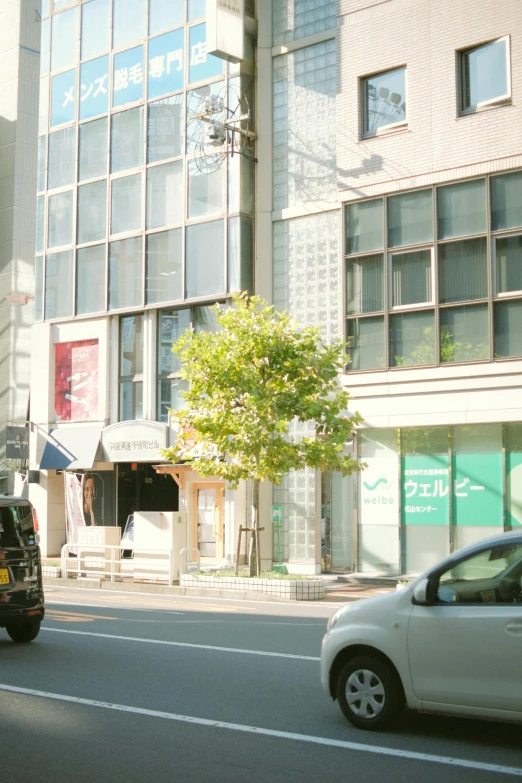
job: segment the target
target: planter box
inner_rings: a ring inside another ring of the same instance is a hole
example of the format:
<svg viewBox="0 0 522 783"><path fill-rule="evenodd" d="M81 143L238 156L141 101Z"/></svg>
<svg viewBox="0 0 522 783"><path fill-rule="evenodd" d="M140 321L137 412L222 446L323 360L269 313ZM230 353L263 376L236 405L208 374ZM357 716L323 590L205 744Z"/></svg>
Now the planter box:
<svg viewBox="0 0 522 783"><path fill-rule="evenodd" d="M220 577L185 574L180 576L180 586L190 588L198 587L208 589L250 591L260 592L291 600L320 600L324 598L325 590L323 580L297 580L267 579L253 579L234 577Z"/></svg>
<svg viewBox="0 0 522 783"><path fill-rule="evenodd" d="M50 577L61 578L61 566L42 566L42 577Z"/></svg>

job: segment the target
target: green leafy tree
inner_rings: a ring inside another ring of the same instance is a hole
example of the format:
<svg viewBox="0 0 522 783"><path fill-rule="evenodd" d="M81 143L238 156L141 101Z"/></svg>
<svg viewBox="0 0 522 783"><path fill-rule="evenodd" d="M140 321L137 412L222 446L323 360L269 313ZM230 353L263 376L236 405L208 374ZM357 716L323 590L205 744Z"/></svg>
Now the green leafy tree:
<svg viewBox="0 0 522 783"><path fill-rule="evenodd" d="M250 560L250 575L260 572L259 534L259 484L264 479L279 485L287 472L307 467L350 474L360 469L360 465L344 448L354 426L363 420L358 414L347 414L349 394L339 387L338 376L345 362L344 345L339 341L327 346L321 338L319 329L310 327L302 328L286 313L278 313L262 299L244 294L235 296L232 308L212 307L220 329L214 332L195 333L189 330L178 339L172 350L181 360L180 376L188 382L188 390L182 393L187 408L170 412L180 434L175 445L162 453L171 461L187 460L202 476L214 476L226 480L231 487L237 487L240 480L253 481L252 520L253 533ZM296 437L290 433L294 421L314 423L315 436Z"/></svg>

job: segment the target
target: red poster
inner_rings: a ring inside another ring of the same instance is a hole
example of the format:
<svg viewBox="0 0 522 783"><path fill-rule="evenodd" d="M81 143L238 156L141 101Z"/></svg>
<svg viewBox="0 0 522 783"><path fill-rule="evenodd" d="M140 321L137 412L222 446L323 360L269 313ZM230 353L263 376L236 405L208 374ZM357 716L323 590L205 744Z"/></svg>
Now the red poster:
<svg viewBox="0 0 522 783"><path fill-rule="evenodd" d="M86 340L82 341L56 344L55 365L55 415L57 421L74 420L94 420L98 418L98 340Z"/></svg>

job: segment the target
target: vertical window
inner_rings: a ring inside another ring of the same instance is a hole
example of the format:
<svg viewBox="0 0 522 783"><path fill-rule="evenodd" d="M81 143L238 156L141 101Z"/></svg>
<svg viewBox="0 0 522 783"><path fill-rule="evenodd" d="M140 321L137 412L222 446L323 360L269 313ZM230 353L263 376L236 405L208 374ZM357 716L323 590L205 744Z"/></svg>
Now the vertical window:
<svg viewBox="0 0 522 783"><path fill-rule="evenodd" d="M168 410L182 407L182 400L179 392L187 386L178 376L180 365L179 360L172 351L173 346L181 335L191 327L191 321L190 308L173 311L163 311L159 313L158 338L158 419L164 422L168 420Z"/></svg>
<svg viewBox="0 0 522 783"><path fill-rule="evenodd" d="M148 76L148 98L155 98L165 94L182 90L184 85L184 29L182 28L154 38L149 39L148 57L149 61Z"/></svg>
<svg viewBox="0 0 522 783"><path fill-rule="evenodd" d="M89 0L82 3L82 20L81 53L82 60L89 59L110 50L110 0Z"/></svg>
<svg viewBox="0 0 522 783"><path fill-rule="evenodd" d="M111 122L111 172L134 168L142 165L144 156L144 130L143 125L144 107L138 107L127 111L121 112L112 115Z"/></svg>
<svg viewBox="0 0 522 783"><path fill-rule="evenodd" d="M487 248L486 237L460 242L451 242L439 245L438 250L439 278L439 302L445 303L477 299L487 297L488 292L487 279Z"/></svg>
<svg viewBox="0 0 522 783"><path fill-rule="evenodd" d="M36 253L43 253L44 249L44 240L45 218L45 195L37 196L36 221Z"/></svg>
<svg viewBox="0 0 522 783"><path fill-rule="evenodd" d="M494 351L496 356L500 358L505 357L513 357L522 355L522 300L514 300L516 301L498 302L494 303Z"/></svg>
<svg viewBox="0 0 522 783"><path fill-rule="evenodd" d="M369 318L358 318L349 320L347 326L347 341L349 369L354 371L359 370L384 369L385 365L385 344L384 317L371 317Z"/></svg>
<svg viewBox="0 0 522 783"><path fill-rule="evenodd" d="M390 335L389 360L390 366L408 367L434 364L436 360L435 325L433 311L423 311L390 316Z"/></svg>
<svg viewBox="0 0 522 783"><path fill-rule="evenodd" d="M79 8L75 7L61 13L57 14L52 17L52 37L51 60L51 71L55 71L64 69L76 63L78 59L78 47L79 35L78 20Z"/></svg>
<svg viewBox="0 0 522 783"><path fill-rule="evenodd" d="M107 171L107 150L108 144L107 135L108 121L106 117L98 120L80 125L79 130L80 137L79 144L79 181L106 175Z"/></svg>
<svg viewBox="0 0 522 783"><path fill-rule="evenodd" d="M146 241L146 298L147 304L183 299L183 291L182 272L183 266L182 243L182 228L148 235Z"/></svg>
<svg viewBox="0 0 522 783"><path fill-rule="evenodd" d="M73 232L73 191L61 193L49 197L48 202L48 247L51 248L71 244Z"/></svg>
<svg viewBox="0 0 522 783"><path fill-rule="evenodd" d="M80 68L80 120L88 119L108 112L109 85L109 56L106 55L82 64Z"/></svg>
<svg viewBox="0 0 522 783"><path fill-rule="evenodd" d="M454 307L440 310L440 359L441 363L489 360L489 330L488 307L486 303L479 305Z"/></svg>
<svg viewBox="0 0 522 783"><path fill-rule="evenodd" d="M364 137L373 136L380 132L405 124L406 120L406 67L396 69L371 76L362 80L362 105L363 109L362 132Z"/></svg>
<svg viewBox="0 0 522 783"><path fill-rule="evenodd" d="M221 220L189 226L186 230L186 298L223 294L225 290L224 247L224 222Z"/></svg>
<svg viewBox="0 0 522 783"><path fill-rule="evenodd" d="M391 255L391 307L401 307L429 303L433 301L432 270L432 251L430 249L404 253L399 253Z"/></svg>
<svg viewBox="0 0 522 783"><path fill-rule="evenodd" d="M510 174L492 177L491 181L492 221L492 231L513 228L522 226L522 171L518 171Z"/></svg>
<svg viewBox="0 0 522 783"><path fill-rule="evenodd" d="M183 161L178 161L168 164L152 167L147 170L147 208L146 227L149 229L172 225L180 224L183 219L184 193L183 180Z"/></svg>
<svg viewBox="0 0 522 783"><path fill-rule="evenodd" d="M137 315L120 318L120 413L119 417L120 421L143 419L143 315Z"/></svg>
<svg viewBox="0 0 522 783"><path fill-rule="evenodd" d="M393 196L388 199L388 243L390 247L401 246L424 243L433 241L433 206L432 189Z"/></svg>
<svg viewBox="0 0 522 783"><path fill-rule="evenodd" d="M178 95L149 104L148 111L148 130L147 161L151 163L174 157L181 156L183 149L183 95Z"/></svg>
<svg viewBox="0 0 522 783"><path fill-rule="evenodd" d="M248 291L253 292L253 229L252 222L249 218L241 217L231 217L228 222L228 292Z"/></svg>
<svg viewBox="0 0 522 783"><path fill-rule="evenodd" d="M480 46L465 50L459 53L461 108L462 113L472 112L497 102L507 100L510 96L509 73L509 49L508 38L505 37Z"/></svg>
<svg viewBox="0 0 522 783"><path fill-rule="evenodd" d="M192 83L218 76L223 73L223 60L211 54L207 54L206 47L206 24L202 24L189 27L189 82Z"/></svg>
<svg viewBox="0 0 522 783"><path fill-rule="evenodd" d="M78 216L77 243L81 244L103 239L106 235L107 197L107 180L101 180L78 187Z"/></svg>
<svg viewBox="0 0 522 783"><path fill-rule="evenodd" d="M376 250L382 250L384 246L384 207L382 199L354 203L347 206L345 223L346 231L346 250L347 254L370 252Z"/></svg>
<svg viewBox="0 0 522 783"><path fill-rule="evenodd" d="M72 69L52 77L51 94L51 127L74 121L76 114L76 69ZM45 105L45 111L48 109Z"/></svg>
<svg viewBox="0 0 522 783"><path fill-rule="evenodd" d="M495 253L496 289L497 294L522 291L522 235L505 237L496 237L494 241Z"/></svg>
<svg viewBox="0 0 522 783"><path fill-rule="evenodd" d="M184 24L185 20L185 0L150 0L149 21L149 34L154 35L168 29L176 28Z"/></svg>
<svg viewBox="0 0 522 783"><path fill-rule="evenodd" d="M204 17L206 12L206 0L188 0L188 16L189 22Z"/></svg>
<svg viewBox="0 0 522 783"><path fill-rule="evenodd" d="M106 244L77 249L76 284L76 313L80 315L105 311L106 285Z"/></svg>
<svg viewBox="0 0 522 783"><path fill-rule="evenodd" d="M140 229L142 226L142 201L141 197L142 187L142 176L141 173L120 178L112 181L111 192L111 234L116 234Z"/></svg>
<svg viewBox="0 0 522 783"><path fill-rule="evenodd" d="M71 127L49 134L48 188L51 189L62 187L73 184L75 180L76 136L76 127Z"/></svg>
<svg viewBox="0 0 522 783"><path fill-rule="evenodd" d="M50 68L50 44L51 20L47 19L41 22L40 65L40 74L43 75L48 73Z"/></svg>
<svg viewBox="0 0 522 783"><path fill-rule="evenodd" d="M437 188L438 228L438 239L444 239L486 232L486 193L484 180L473 180L466 182Z"/></svg>
<svg viewBox="0 0 522 783"><path fill-rule="evenodd" d="M37 256L35 260L35 292L34 315L35 321L38 322L42 321L43 317L43 306L44 272L44 260L43 256Z"/></svg>
<svg viewBox="0 0 522 783"><path fill-rule="evenodd" d="M113 48L119 48L140 39L145 37L146 33L145 25L146 5L146 0L114 0L113 7Z"/></svg>
<svg viewBox="0 0 522 783"><path fill-rule="evenodd" d="M135 237L128 239L112 242L109 246L109 310L125 307L131 307L141 305L143 296L143 237Z"/></svg>
<svg viewBox="0 0 522 783"><path fill-rule="evenodd" d="M351 315L364 313L379 312L384 310L384 258L382 254L365 256L347 260L346 283L346 293L347 313Z"/></svg>
<svg viewBox="0 0 522 783"><path fill-rule="evenodd" d="M223 207L223 171L220 166L214 171L209 172L201 171L195 161L189 161L188 180L188 217L192 218L215 214L222 211Z"/></svg>
<svg viewBox="0 0 522 783"><path fill-rule="evenodd" d="M45 319L63 318L73 316L73 294L72 290L73 272L73 250L61 252L47 255L45 267Z"/></svg>
<svg viewBox="0 0 522 783"><path fill-rule="evenodd" d="M37 179L37 192L45 191L46 183L47 153L47 136L39 136L38 141L38 156Z"/></svg>
<svg viewBox="0 0 522 783"><path fill-rule="evenodd" d="M144 46L138 46L114 55L113 62L113 100L112 104L114 108L143 99L144 72L143 63Z"/></svg>

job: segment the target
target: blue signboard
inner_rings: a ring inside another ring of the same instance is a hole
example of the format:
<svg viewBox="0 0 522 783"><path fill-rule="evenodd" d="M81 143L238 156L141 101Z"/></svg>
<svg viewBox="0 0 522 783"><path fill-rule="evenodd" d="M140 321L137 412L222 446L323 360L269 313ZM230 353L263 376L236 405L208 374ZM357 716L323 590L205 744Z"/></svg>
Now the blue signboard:
<svg viewBox="0 0 522 783"><path fill-rule="evenodd" d="M182 28L149 40L148 99L183 89L184 63L184 30Z"/></svg>
<svg viewBox="0 0 522 783"><path fill-rule="evenodd" d="M192 83L223 74L223 60L207 53L206 42L206 23L190 27L189 38L189 81Z"/></svg>
<svg viewBox="0 0 522 783"><path fill-rule="evenodd" d="M51 127L75 120L76 106L76 69L73 69L57 75L52 78L51 113Z"/></svg>
<svg viewBox="0 0 522 783"><path fill-rule="evenodd" d="M107 55L87 62L81 65L80 76L80 120L87 119L99 115L107 113L108 109L109 75L109 57Z"/></svg>
<svg viewBox="0 0 522 783"><path fill-rule="evenodd" d="M114 71L113 76L113 107L115 107L139 100L143 97L143 83L144 79L143 66L143 46L138 46L133 48L119 53L114 56L113 67Z"/></svg>

